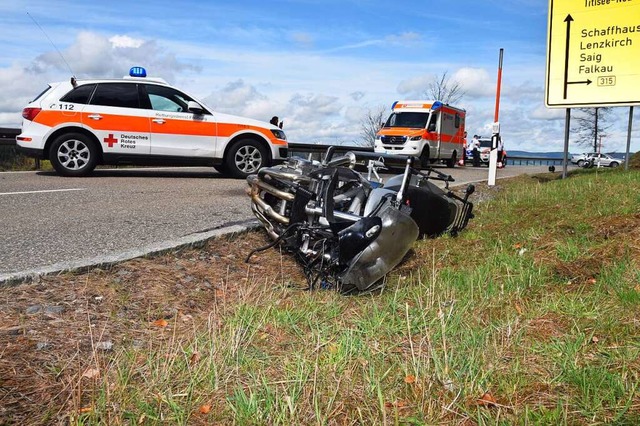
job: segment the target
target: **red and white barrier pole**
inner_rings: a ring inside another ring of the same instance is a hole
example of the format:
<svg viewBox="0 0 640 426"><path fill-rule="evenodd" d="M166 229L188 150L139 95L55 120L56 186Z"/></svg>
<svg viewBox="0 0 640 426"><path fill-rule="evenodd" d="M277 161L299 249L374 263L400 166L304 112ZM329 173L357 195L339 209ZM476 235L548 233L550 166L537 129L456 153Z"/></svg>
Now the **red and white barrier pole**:
<svg viewBox="0 0 640 426"><path fill-rule="evenodd" d="M499 114L500 98L502 74L504 49L501 47L499 55L499 60L497 82L496 98L495 107L494 121L492 133L492 145L490 153L489 167L488 186L495 186L497 167L497 151L500 135Z"/></svg>

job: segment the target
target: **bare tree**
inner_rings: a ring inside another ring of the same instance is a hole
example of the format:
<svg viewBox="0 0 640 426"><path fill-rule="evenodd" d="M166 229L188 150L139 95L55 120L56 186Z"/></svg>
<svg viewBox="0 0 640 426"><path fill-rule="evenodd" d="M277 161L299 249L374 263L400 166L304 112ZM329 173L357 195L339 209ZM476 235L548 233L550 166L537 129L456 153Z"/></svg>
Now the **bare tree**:
<svg viewBox="0 0 640 426"><path fill-rule="evenodd" d="M361 133L360 139L358 141L358 145L369 146L373 146L377 132L380 130L388 112L384 106L378 104L378 106L368 109L360 123Z"/></svg>
<svg viewBox="0 0 640 426"><path fill-rule="evenodd" d="M574 129L578 137L577 144L583 146L589 146L593 147L593 152L599 152L598 148L600 139L607 136L606 131L613 125L609 122L612 111L612 107L598 107L594 108L579 108L574 120L575 125Z"/></svg>
<svg viewBox="0 0 640 426"><path fill-rule="evenodd" d="M428 98L438 100L446 104L457 104L466 94L459 82L451 79L448 75L448 71L444 71L442 75L434 75L432 80L429 84L428 88L423 94Z"/></svg>

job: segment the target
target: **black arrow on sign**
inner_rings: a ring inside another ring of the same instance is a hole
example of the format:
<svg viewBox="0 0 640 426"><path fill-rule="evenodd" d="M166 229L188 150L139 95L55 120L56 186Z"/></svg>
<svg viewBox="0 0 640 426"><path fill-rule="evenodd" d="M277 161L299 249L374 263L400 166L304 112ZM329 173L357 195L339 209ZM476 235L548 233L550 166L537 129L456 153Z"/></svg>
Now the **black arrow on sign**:
<svg viewBox="0 0 640 426"><path fill-rule="evenodd" d="M578 81L568 82L569 59L570 41L571 30L570 32L571 24L574 20L570 14L568 14L564 21L567 25L566 26L566 36L565 59L564 82L564 99L568 98L567 97L567 89L569 84L583 84L589 85L593 82L589 79L582 81Z"/></svg>
<svg viewBox="0 0 640 426"><path fill-rule="evenodd" d="M593 82L589 79L588 79L584 81L578 81L568 82L565 84L584 84L589 85Z"/></svg>
<svg viewBox="0 0 640 426"><path fill-rule="evenodd" d="M569 54L570 46L570 31L571 23L573 19L569 13L563 22L567 22L566 29L566 38L565 59L564 82L564 99L567 98L568 78Z"/></svg>

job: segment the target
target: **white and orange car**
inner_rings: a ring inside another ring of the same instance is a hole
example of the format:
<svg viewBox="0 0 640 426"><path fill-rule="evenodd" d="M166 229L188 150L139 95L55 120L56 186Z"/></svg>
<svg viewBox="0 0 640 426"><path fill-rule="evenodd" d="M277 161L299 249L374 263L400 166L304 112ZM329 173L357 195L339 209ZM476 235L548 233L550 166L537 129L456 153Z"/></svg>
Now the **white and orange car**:
<svg viewBox="0 0 640 426"><path fill-rule="evenodd" d="M140 67L132 67L129 76L122 79L71 80L67 82L53 83L23 110L22 132L17 137L18 150L27 155L42 159L49 159L57 172L64 176L83 176L89 174L98 164L171 165L212 166L222 173L235 177L242 178L256 172L259 168L279 162L288 156L288 146L285 134L280 128L266 122L215 112L201 102L159 79L146 77L146 71Z"/></svg>

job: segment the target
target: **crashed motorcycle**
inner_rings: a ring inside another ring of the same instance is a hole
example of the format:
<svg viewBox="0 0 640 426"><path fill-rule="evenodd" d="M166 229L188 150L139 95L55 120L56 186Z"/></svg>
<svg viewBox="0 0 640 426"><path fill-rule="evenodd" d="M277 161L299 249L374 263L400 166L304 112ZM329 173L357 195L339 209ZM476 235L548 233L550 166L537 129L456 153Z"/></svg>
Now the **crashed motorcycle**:
<svg viewBox="0 0 640 426"><path fill-rule="evenodd" d="M331 147L322 161L313 161L295 157L278 166L263 168L246 179L253 212L273 241L269 245L253 250L247 258L247 263L254 254L279 244L294 256L303 269L310 288L332 288L345 293L370 290L377 287L387 273L400 263L417 239L424 236L434 237L447 233L455 235L465 228L472 217L473 204L468 200L475 188L470 184L461 198L448 189L453 178L432 168L418 169L414 167L415 158L395 156L353 151L334 158ZM400 165L405 171L382 182L377 171L386 169L393 164ZM367 177L355 170L366 166ZM445 182L443 190L433 181Z"/></svg>

